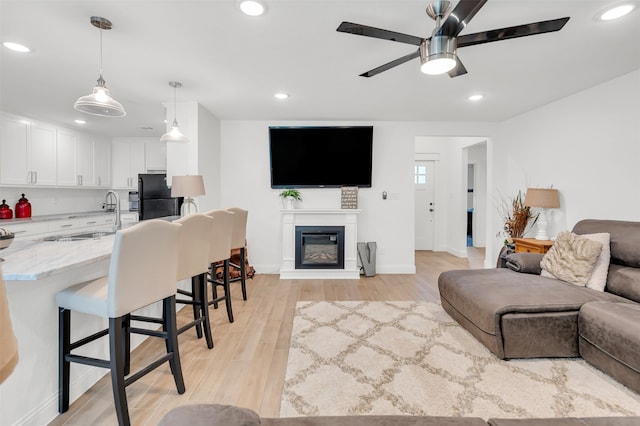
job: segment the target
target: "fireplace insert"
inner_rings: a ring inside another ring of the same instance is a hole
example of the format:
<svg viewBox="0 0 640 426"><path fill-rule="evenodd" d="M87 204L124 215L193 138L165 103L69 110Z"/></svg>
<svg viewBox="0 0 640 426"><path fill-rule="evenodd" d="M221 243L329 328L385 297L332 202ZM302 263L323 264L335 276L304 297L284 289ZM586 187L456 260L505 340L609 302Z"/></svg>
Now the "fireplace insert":
<svg viewBox="0 0 640 426"><path fill-rule="evenodd" d="M344 226L296 226L295 231L295 269L344 269Z"/></svg>

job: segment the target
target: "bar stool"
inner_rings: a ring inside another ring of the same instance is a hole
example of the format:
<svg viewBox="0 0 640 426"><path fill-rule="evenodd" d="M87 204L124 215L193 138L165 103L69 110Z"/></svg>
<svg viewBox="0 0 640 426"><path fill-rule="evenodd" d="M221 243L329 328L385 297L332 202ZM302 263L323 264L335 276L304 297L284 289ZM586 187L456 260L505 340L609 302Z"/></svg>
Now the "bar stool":
<svg viewBox="0 0 640 426"><path fill-rule="evenodd" d="M181 225L159 220L148 220L116 232L108 276L72 286L57 293L56 300L59 310L59 413L66 412L69 407L70 367L71 362L110 369L117 418L120 425L130 425L127 400L125 388L158 367L168 361L173 375L178 393L183 394L185 390L179 354L175 313L175 297L178 248ZM125 378L128 372L129 344L130 320L130 312L159 301L163 302L163 331L153 331L150 335L166 339L166 353L162 356L137 372ZM108 318L109 328L74 342L70 342L71 311ZM109 360L94 358L72 354L74 350L107 335L109 336Z"/></svg>
<svg viewBox="0 0 640 426"><path fill-rule="evenodd" d="M209 318L206 274L210 266L209 257L210 237L214 220L212 217L196 213L178 219L173 222L182 225L178 249L177 281L191 278L191 291L176 289L177 293L189 297L189 299L176 299L176 303L192 305L194 320L176 330L178 335L195 326L197 338L203 338L203 327L205 340L208 348L213 349L213 343ZM145 316L131 315L131 320L141 321L162 324L162 319Z"/></svg>
<svg viewBox="0 0 640 426"><path fill-rule="evenodd" d="M230 267L238 269L240 273L240 276L235 278L231 278L229 282L241 281L241 285L243 300L247 301L246 282L246 272L245 268L246 264L246 230L248 215L248 211L236 207L225 209L234 213L233 229L231 243L231 250L239 249L240 253L240 265L230 262Z"/></svg>
<svg viewBox="0 0 640 426"><path fill-rule="evenodd" d="M213 305L216 310L218 307L218 303L224 300L226 306L229 322L234 322L231 302L229 272L229 261L231 250L231 243L234 213L226 210L213 210L204 214L213 218L214 223L210 241L209 253L210 267L208 280L211 284L212 288L212 300L208 301L208 305ZM219 264L222 264L222 279L218 279L216 269ZM224 292L224 296L218 296L217 286L223 287Z"/></svg>

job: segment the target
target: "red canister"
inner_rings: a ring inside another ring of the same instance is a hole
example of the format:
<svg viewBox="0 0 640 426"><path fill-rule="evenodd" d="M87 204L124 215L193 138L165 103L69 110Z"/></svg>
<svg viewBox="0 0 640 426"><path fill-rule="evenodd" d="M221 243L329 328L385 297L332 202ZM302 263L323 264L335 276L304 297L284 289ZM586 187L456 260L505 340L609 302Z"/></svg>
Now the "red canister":
<svg viewBox="0 0 640 426"><path fill-rule="evenodd" d="M22 199L21 197L15 207L15 212L16 218L30 218L32 213L31 212L31 205L26 197L25 199L25 194L22 194Z"/></svg>
<svg viewBox="0 0 640 426"><path fill-rule="evenodd" d="M13 217L13 213L10 207L6 204L6 200L2 200L2 204L0 206L0 219L12 219Z"/></svg>

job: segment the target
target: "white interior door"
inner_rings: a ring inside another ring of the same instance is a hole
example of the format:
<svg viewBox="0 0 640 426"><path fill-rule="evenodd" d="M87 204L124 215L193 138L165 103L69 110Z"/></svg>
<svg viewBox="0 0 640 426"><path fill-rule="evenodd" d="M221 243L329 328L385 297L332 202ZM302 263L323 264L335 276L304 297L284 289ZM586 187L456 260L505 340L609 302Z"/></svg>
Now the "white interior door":
<svg viewBox="0 0 640 426"><path fill-rule="evenodd" d="M435 161L416 161L414 168L415 198L415 250L434 250L434 219L435 209L434 186L434 175Z"/></svg>

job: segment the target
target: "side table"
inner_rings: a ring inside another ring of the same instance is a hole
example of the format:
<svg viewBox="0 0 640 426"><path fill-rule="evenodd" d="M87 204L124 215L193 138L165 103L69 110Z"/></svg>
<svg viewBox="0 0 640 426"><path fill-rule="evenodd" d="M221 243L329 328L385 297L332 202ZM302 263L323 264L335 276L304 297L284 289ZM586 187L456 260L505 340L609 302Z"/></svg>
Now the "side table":
<svg viewBox="0 0 640 426"><path fill-rule="evenodd" d="M517 253L521 252L545 254L549 250L553 244L553 241L547 240L539 240L532 238L514 238L513 240L515 244L515 252Z"/></svg>

